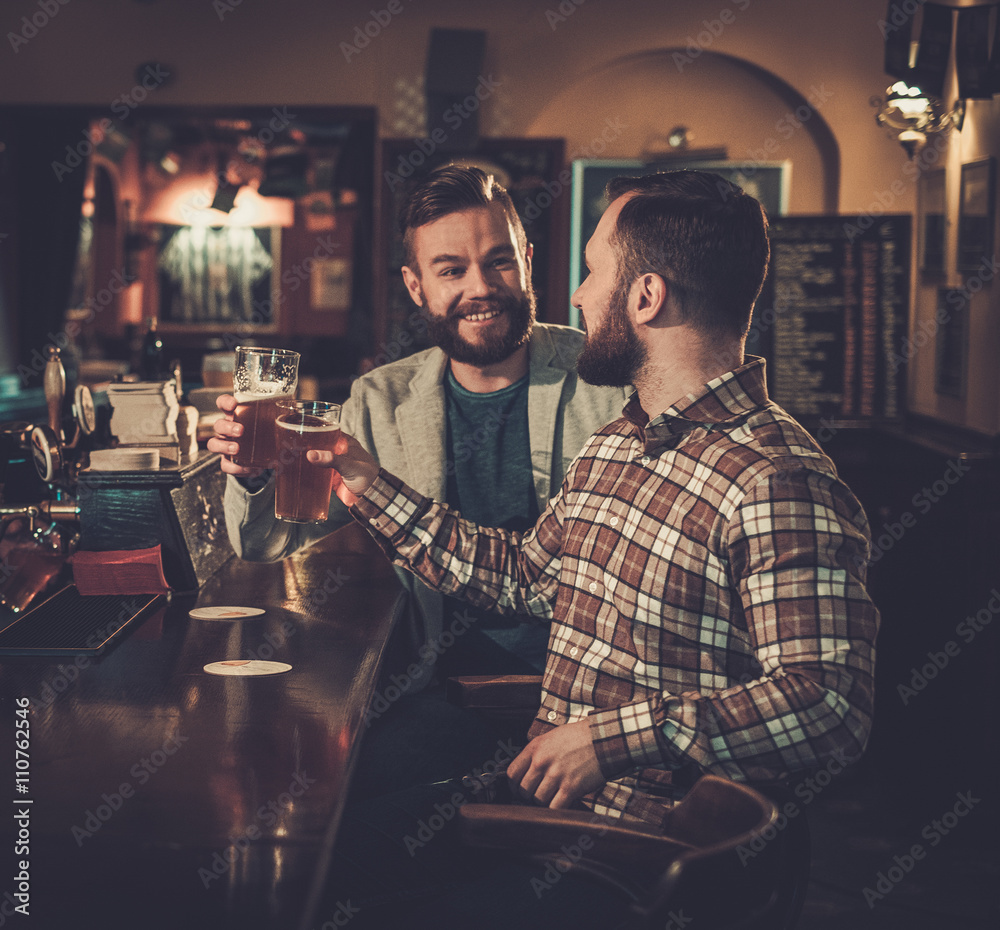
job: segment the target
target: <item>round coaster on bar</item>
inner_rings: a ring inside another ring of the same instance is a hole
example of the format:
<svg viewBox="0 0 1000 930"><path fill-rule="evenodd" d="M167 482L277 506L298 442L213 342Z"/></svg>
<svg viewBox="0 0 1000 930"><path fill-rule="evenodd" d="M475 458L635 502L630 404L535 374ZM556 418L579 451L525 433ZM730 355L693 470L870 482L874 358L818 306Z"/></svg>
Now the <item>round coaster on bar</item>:
<svg viewBox="0 0 1000 930"><path fill-rule="evenodd" d="M203 668L206 673L224 676L265 676L279 674L291 670L292 666L286 663L258 660L228 660L208 664Z"/></svg>
<svg viewBox="0 0 1000 930"><path fill-rule="evenodd" d="M189 611L189 616L194 619L215 620L234 620L261 615L266 612L260 608L236 606L212 606L195 608Z"/></svg>

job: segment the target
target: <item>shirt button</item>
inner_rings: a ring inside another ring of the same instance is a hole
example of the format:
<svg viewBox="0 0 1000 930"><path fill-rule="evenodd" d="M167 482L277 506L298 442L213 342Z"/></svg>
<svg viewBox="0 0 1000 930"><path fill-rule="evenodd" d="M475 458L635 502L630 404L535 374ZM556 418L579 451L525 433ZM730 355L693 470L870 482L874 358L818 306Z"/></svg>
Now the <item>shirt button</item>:
<svg viewBox="0 0 1000 930"><path fill-rule="evenodd" d="M651 460L649 456L643 456L641 459L641 463L645 466L649 465Z"/></svg>
<svg viewBox="0 0 1000 930"><path fill-rule="evenodd" d="M616 516L612 516L609 521L609 525L613 527L618 525L619 520Z"/></svg>
<svg viewBox="0 0 1000 930"><path fill-rule="evenodd" d="M378 528L380 524L379 525L379 520L376 518L371 518L369 522L375 527Z"/></svg>
<svg viewBox="0 0 1000 930"><path fill-rule="evenodd" d="M554 721L557 717L557 713L554 711L549 711L546 716L549 721Z"/></svg>
<svg viewBox="0 0 1000 930"><path fill-rule="evenodd" d="M572 657L576 657L577 656L579 651L577 647L572 647L569 651L569 655Z"/></svg>
<svg viewBox="0 0 1000 930"><path fill-rule="evenodd" d="M595 593L598 589L598 584L595 582L591 582L588 586L590 592Z"/></svg>

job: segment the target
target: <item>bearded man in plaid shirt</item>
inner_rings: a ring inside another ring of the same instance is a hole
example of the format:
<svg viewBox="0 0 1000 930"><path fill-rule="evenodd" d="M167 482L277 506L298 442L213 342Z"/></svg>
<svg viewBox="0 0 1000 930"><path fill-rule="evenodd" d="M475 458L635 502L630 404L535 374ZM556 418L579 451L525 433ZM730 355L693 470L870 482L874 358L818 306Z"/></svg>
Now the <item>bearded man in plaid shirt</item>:
<svg viewBox="0 0 1000 930"><path fill-rule="evenodd" d="M609 205L586 249L588 276L572 297L589 331L577 371L588 383L634 387L621 418L600 429L585 446L535 527L525 535L472 525L446 506L424 498L378 467L357 443L345 436L337 454L309 452L310 461L335 466L359 501L353 510L393 559L439 590L483 606L552 620L541 703L527 746L507 768L511 785L524 797L555 808L583 804L598 813L658 823L675 798L703 772L761 785L863 750L871 727L877 613L864 587L870 535L863 509L809 433L767 396L763 359L743 356L745 337L768 262L767 222L759 202L712 173L681 171L610 182Z"/></svg>

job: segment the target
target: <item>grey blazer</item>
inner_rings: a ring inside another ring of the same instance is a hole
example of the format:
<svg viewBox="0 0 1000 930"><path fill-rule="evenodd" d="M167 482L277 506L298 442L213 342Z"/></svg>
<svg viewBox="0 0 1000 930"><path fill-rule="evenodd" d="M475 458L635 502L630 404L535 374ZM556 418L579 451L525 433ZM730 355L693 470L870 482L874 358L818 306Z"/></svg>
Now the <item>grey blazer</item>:
<svg viewBox="0 0 1000 930"><path fill-rule="evenodd" d="M444 380L448 358L441 349L433 348L376 369L357 379L342 412L342 430L356 437L384 467L423 494L442 501L446 493L446 436ZM585 339L583 332L568 327L537 323L529 345L529 435L534 485L540 512L560 486L569 465L595 430L620 416L626 393L622 389L590 386L579 379L574 366ZM230 476L224 497L227 528L236 555L251 561L277 561L318 540L352 519L347 508L334 495L327 523L318 525L289 524L273 518L274 482L252 495ZM445 626L442 597L405 572L397 571L409 595L406 650L431 662L432 652L420 648L440 636ZM423 674L416 691L431 677Z"/></svg>

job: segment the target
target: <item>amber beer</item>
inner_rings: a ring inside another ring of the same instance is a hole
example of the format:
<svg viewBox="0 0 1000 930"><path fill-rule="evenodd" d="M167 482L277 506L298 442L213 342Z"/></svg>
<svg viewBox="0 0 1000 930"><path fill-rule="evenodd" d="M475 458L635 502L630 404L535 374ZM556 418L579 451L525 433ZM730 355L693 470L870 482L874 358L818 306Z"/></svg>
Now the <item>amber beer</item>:
<svg viewBox="0 0 1000 930"><path fill-rule="evenodd" d="M275 432L275 420L278 404L293 399L297 386L299 353L290 350L253 347L237 347L235 355L234 378L234 394L237 404L233 419L244 427L239 443L239 451L232 459L238 466L265 468L274 466L277 459Z"/></svg>
<svg viewBox="0 0 1000 930"><path fill-rule="evenodd" d="M245 467L270 467L277 461L278 453L276 442L275 426L278 404L292 400L292 394L282 394L271 396L265 396L240 392L235 395L237 404L234 414L234 421L243 425L243 433L239 440L239 451L233 459L236 464Z"/></svg>
<svg viewBox="0 0 1000 930"><path fill-rule="evenodd" d="M324 522L328 516L335 473L330 468L310 463L305 456L309 448L333 452L340 433L340 405L321 402L291 402L280 404L275 423L278 449L275 506L275 517L289 522L304 523Z"/></svg>

